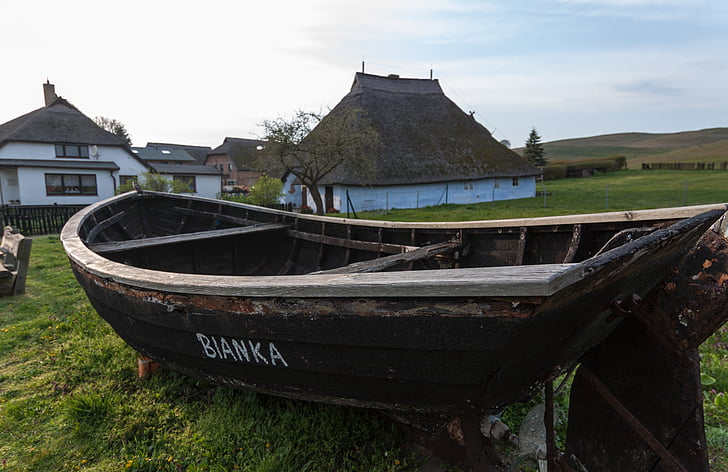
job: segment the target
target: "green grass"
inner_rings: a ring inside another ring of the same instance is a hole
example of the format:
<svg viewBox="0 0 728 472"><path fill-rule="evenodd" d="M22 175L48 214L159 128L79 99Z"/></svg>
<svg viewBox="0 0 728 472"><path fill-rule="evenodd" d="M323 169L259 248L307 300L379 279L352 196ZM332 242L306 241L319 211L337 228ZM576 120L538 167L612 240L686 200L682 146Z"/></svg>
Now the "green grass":
<svg viewBox="0 0 728 472"><path fill-rule="evenodd" d="M136 378L136 355L93 310L74 278L57 236L43 236L34 239L26 295L0 299L0 471L236 471L414 471L423 460L391 424L378 415L367 411L280 399L213 386L164 370L146 380ZM490 204L439 207L411 212L402 209L378 216L394 219L442 220L499 218L600 211L728 201L724 172L676 172L627 172L589 179L547 182L547 204L544 209L542 197ZM702 346L703 370L713 382L704 387L706 424L713 471L728 472L728 332L725 326ZM516 405L505 414L514 430L530 405ZM567 401L559 397L561 442ZM610 187L610 207L604 208L603 188ZM688 202L683 202L683 181L688 180Z"/></svg>
<svg viewBox="0 0 728 472"><path fill-rule="evenodd" d="M559 215L669 207L724 202L728 202L728 171L653 171L627 170L581 179L561 179L537 184L538 197L463 205L452 204L416 209L392 209L388 211L358 212L358 217L394 221L463 221ZM546 199L541 195L545 187Z"/></svg>
<svg viewBox="0 0 728 472"><path fill-rule="evenodd" d="M97 316L74 279L57 236L34 238L26 295L0 299L0 470L17 471L235 471L390 471L413 470L420 460L406 445L396 428L376 414L365 411L275 398L221 388L165 371L145 380L136 379L136 354Z"/></svg>

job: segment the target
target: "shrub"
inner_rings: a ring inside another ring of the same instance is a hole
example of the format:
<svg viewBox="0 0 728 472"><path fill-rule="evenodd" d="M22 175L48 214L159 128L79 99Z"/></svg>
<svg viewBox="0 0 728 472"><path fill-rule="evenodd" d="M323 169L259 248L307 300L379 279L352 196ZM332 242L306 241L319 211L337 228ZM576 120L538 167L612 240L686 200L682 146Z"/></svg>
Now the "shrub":
<svg viewBox="0 0 728 472"><path fill-rule="evenodd" d="M250 199L252 204L263 206L271 206L279 203L279 199L283 194L283 182L279 179L263 174L256 182L254 186L250 190Z"/></svg>

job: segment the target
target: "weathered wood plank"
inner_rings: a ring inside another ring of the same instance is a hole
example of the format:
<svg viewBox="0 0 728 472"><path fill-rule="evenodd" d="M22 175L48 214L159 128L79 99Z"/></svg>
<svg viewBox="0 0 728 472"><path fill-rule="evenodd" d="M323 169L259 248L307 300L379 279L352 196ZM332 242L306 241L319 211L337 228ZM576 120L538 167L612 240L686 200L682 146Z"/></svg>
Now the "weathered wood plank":
<svg viewBox="0 0 728 472"><path fill-rule="evenodd" d="M584 275L582 264L548 264L528 266L516 266L388 272L356 274L289 275L285 276L224 276L160 272L132 267L106 260L92 253L92 258L81 261L91 273L122 283L162 291L181 293L229 296L268 297L439 297L483 296L498 297L533 297L548 296L582 279Z"/></svg>
<svg viewBox="0 0 728 472"><path fill-rule="evenodd" d="M574 224L572 231L572 238L569 245L566 256L563 261L564 263L568 263L572 262L575 256L581 241L581 224Z"/></svg>
<svg viewBox="0 0 728 472"><path fill-rule="evenodd" d="M10 227L6 227L3 232L2 241L0 245L0 251L3 255L0 258L0 296L9 295L16 295L24 293L25 289L25 282L28 269L30 255L32 244L32 239L24 237L21 233L13 233Z"/></svg>
<svg viewBox="0 0 728 472"><path fill-rule="evenodd" d="M267 224L207 231L196 232L132 240L101 243L97 244L93 244L89 246L92 250L99 254L106 254L128 250L186 242L217 238L235 235L281 230L288 228L288 225L271 223Z"/></svg>
<svg viewBox="0 0 728 472"><path fill-rule="evenodd" d="M517 251L516 256L515 265L522 265L525 253L527 231L528 231L527 227L521 227L519 233L519 238Z"/></svg>
<svg viewBox="0 0 728 472"><path fill-rule="evenodd" d="M295 238L314 242L342 247L352 249L357 249L390 254L396 254L418 249L416 246L411 246L391 243L387 243L370 241L354 240L305 232L289 229L287 232L288 235Z"/></svg>
<svg viewBox="0 0 728 472"><path fill-rule="evenodd" d="M223 221L247 226L260 224L260 221L251 220L246 218L242 218L215 212L209 212L190 208L178 207L174 207L173 211L188 216L195 216L208 218L210 219Z"/></svg>
<svg viewBox="0 0 728 472"><path fill-rule="evenodd" d="M87 242L93 243L98 235L103 231L112 225L118 222L127 215L125 211L121 211L113 215L107 219L100 222L95 226L92 229L88 234L87 238Z"/></svg>
<svg viewBox="0 0 728 472"><path fill-rule="evenodd" d="M462 247L461 241L446 241L448 242L439 243L422 247L411 251L399 254L395 254L367 261L353 263L343 267L327 270L314 272L311 274L337 274L377 272L401 263L412 263L421 260L457 250Z"/></svg>

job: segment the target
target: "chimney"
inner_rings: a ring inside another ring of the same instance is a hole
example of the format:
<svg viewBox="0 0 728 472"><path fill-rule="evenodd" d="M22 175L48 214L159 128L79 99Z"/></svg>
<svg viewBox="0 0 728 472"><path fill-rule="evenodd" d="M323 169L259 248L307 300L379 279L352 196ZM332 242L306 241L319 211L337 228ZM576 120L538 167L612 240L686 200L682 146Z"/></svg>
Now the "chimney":
<svg viewBox="0 0 728 472"><path fill-rule="evenodd" d="M53 84L52 85L47 78L47 82L43 84L44 97L45 101L45 105L48 106L58 97L55 92L55 88Z"/></svg>

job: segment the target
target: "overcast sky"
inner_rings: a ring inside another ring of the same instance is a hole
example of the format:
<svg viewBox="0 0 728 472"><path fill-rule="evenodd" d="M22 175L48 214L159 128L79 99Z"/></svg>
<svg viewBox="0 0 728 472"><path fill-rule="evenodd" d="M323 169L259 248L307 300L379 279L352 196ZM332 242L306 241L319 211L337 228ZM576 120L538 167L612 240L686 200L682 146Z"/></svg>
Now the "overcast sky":
<svg viewBox="0 0 728 472"><path fill-rule="evenodd" d="M58 93L91 118L100 115L123 121L137 147L151 141L216 146L227 136L254 138L262 135L261 121L290 116L297 110L325 111L336 105L349 89L364 60L366 73L417 78L437 77L446 95L490 130L498 140L508 139L514 147L522 146L534 126L544 141L628 131L669 132L728 126L728 3L724 0L499 0L487 1L309 0L222 1L218 0L128 1L32 0L0 3L0 124L43 106L42 83L49 79Z"/></svg>

